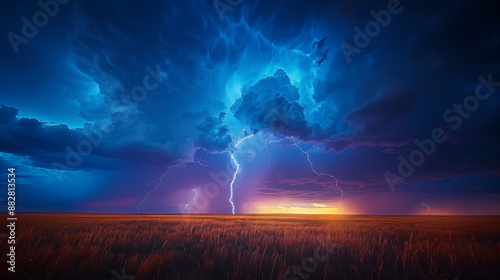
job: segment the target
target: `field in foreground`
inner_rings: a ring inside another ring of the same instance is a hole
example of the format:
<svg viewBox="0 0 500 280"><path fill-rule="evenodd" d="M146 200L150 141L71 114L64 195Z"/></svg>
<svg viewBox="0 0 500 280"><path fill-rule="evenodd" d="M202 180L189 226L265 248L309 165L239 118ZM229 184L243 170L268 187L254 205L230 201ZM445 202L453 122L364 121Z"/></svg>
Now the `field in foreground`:
<svg viewBox="0 0 500 280"><path fill-rule="evenodd" d="M117 280L148 279L371 279L500 279L500 217L356 216L312 216L290 215L269 216L257 215L236 216L216 215L98 215L72 214L19 214L16 229L16 273L7 272L6 261L7 242L0 243L2 254L0 279L113 279Z"/></svg>

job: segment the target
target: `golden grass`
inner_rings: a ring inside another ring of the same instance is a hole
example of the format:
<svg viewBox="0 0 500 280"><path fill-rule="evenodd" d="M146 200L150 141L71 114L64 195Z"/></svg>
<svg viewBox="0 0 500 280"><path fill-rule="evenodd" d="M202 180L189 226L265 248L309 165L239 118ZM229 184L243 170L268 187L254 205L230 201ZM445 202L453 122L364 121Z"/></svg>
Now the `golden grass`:
<svg viewBox="0 0 500 280"><path fill-rule="evenodd" d="M500 217L408 217L368 216L236 215L97 215L75 214L18 214L16 245L16 270L15 277L3 267L0 279L112 279L111 269L121 273L123 266L128 275L135 275L137 280L146 279L281 279L284 272L295 266L301 266L304 259L314 256L314 250L324 242L340 245L333 248L325 261L318 261L317 269L308 274L308 279L450 279L500 279ZM291 275L286 279L302 279L296 275Z"/></svg>

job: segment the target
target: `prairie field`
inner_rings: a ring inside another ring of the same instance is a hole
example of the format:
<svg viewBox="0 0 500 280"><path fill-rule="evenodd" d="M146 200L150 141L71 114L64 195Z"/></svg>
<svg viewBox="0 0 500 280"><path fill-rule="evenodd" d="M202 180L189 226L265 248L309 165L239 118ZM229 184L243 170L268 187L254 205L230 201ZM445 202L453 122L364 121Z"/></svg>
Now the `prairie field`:
<svg viewBox="0 0 500 280"><path fill-rule="evenodd" d="M16 225L16 273L7 272L6 261L7 242L2 242L2 269L0 279L137 279L294 279L500 279L500 216L404 216L300 215L110 215L88 214L18 214ZM0 233L7 233L4 226Z"/></svg>

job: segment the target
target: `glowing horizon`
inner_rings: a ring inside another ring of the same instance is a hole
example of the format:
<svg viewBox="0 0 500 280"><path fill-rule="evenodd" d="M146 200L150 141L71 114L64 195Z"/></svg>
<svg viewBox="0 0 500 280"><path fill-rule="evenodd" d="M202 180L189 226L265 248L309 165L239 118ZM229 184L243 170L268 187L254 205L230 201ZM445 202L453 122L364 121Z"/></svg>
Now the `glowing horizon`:
<svg viewBox="0 0 500 280"><path fill-rule="evenodd" d="M329 203L313 202L308 202L297 200L293 200L287 201L281 200L277 202L270 200L268 201L255 201L248 204L246 213L263 214L309 214L313 215L320 214L339 215L346 214L342 212L342 208L334 204Z"/></svg>

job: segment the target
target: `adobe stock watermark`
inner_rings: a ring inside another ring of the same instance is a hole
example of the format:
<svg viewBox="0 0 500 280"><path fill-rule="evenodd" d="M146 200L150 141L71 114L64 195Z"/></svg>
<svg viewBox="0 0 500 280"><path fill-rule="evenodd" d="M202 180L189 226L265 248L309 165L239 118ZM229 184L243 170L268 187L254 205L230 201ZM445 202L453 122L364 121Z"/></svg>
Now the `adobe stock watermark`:
<svg viewBox="0 0 500 280"><path fill-rule="evenodd" d="M239 6L244 1L242 0L214 0L212 4L219 17L220 21L224 21L224 15L222 15L226 12L231 12L233 11L235 7Z"/></svg>
<svg viewBox="0 0 500 280"><path fill-rule="evenodd" d="M220 171L216 173L212 171L208 172L212 180L201 187L192 188L194 194L192 199L187 204L178 206L181 213L200 213L205 212L208 208L211 200L217 197L220 193L225 191L229 187L234 175L235 170L233 170L232 166L228 163L225 170ZM252 145L252 151L251 156L245 156L246 160L251 162L255 157L254 149L259 150L264 150L266 147L264 142L259 139L256 140L258 144ZM259 137L260 133L256 135L252 136L252 138Z"/></svg>
<svg viewBox="0 0 500 280"><path fill-rule="evenodd" d="M311 273L315 273L319 266L319 263L327 260L334 249L342 247L342 245L330 242L326 243L319 239L320 245L316 247L313 253L313 257L307 257L302 260L301 266L297 265L292 266L291 270L288 270L284 272L281 279L284 280L293 280L308 279ZM321 255L320 251L325 252Z"/></svg>
<svg viewBox="0 0 500 280"><path fill-rule="evenodd" d="M98 279L101 280L134 280L135 276L129 275L126 274L125 267L122 267L121 275L118 271L117 271L114 269L111 270L111 273L114 277L107 279Z"/></svg>
<svg viewBox="0 0 500 280"><path fill-rule="evenodd" d="M399 14L404 10L399 0L389 0L387 3L387 9L383 9L378 12L371 10L370 13L374 20L370 21L365 24L364 31L360 28L358 26L354 27L355 34L353 38L354 46L346 42L343 42L339 44L340 49L342 52L348 63L351 63L351 57L353 54L357 54L361 53L362 49L367 47L371 43L371 39L375 38L381 33L382 29L386 27L390 24L393 15Z"/></svg>
<svg viewBox="0 0 500 280"><path fill-rule="evenodd" d="M297 115L288 113L289 107L283 107L280 112L276 107L270 110L272 117L269 121L269 128L267 128L260 133L256 133L253 137L252 149L251 153L245 157L247 161L251 161L255 159L256 154L255 151L259 151L266 150L270 157L269 146L269 141L270 137L276 134L280 133L285 132L286 128L290 126L291 120L295 119ZM267 137L264 135L268 134Z"/></svg>
<svg viewBox="0 0 500 280"><path fill-rule="evenodd" d="M212 180L201 187L192 188L193 194L193 198L185 205L179 205L179 209L181 213L200 213L206 211L209 205L211 200L218 196L218 195L229 187L235 172L229 163L224 170L217 172L210 171L209 174ZM270 154L268 148L268 140L272 134L284 131L290 123L290 119L294 119L295 115L287 113L288 108L281 108L281 111L275 108L270 111L272 116L269 122L270 132L267 138L263 133L256 133L252 137L246 141L253 141L251 152L244 156L247 162L253 161L256 155L255 151L260 151L267 150L270 158Z"/></svg>
<svg viewBox="0 0 500 280"><path fill-rule="evenodd" d="M155 90L168 74L162 71L158 63L154 69L149 66L144 67L147 73L142 80L142 84L132 88L129 94L123 94L118 98L114 99L111 103L111 108L113 112L120 112L118 120L104 119L97 123L97 128L88 131L84 131L85 139L81 140L73 147L69 145L65 147L66 152L64 164L54 160L51 166L60 182L63 181L62 173L66 171L72 171L82 164L84 157L88 156L92 153L94 148L102 144L105 134L111 134L116 128L113 122L123 120L127 117L131 109L136 108L138 104L146 99L149 91Z"/></svg>
<svg viewBox="0 0 500 280"><path fill-rule="evenodd" d="M399 163L397 173L386 171L383 174L391 191L395 192L395 186L398 182L402 183L415 172L416 167L420 166L425 162L426 158L432 156L436 150L436 146L445 142L448 138L448 136L443 128L438 127L433 129L428 138L413 140L416 147L405 158L402 154L397 157ZM480 83L476 86L474 94L470 94L463 99L461 103L455 103L443 113L443 121L448 124L452 130L456 130L461 127L465 119L467 119L479 108L481 103L489 99L491 95L496 89L500 87L500 82L493 81L492 74L488 74L488 80L481 76L476 77Z"/></svg>
<svg viewBox="0 0 500 280"><path fill-rule="evenodd" d="M58 14L60 10L62 5L68 4L71 0L49 0L45 1L41 0L37 2L41 9L36 12L32 15L30 20L24 16L21 19L22 24L20 32L21 35L13 32L8 32L7 37L15 53L19 53L19 46L22 44L28 44L30 39L33 39L38 33L40 28L42 28L46 26L51 18L53 18Z"/></svg>
<svg viewBox="0 0 500 280"><path fill-rule="evenodd" d="M179 209L181 213L200 213L206 211L209 205L211 199L213 199L219 195L221 191L225 190L228 187L232 177L232 175L230 175L231 169L230 165L228 163L226 170L220 171L216 173L212 171L209 172L209 176L213 179L202 187L193 189L194 195L191 201L184 205L180 205Z"/></svg>

